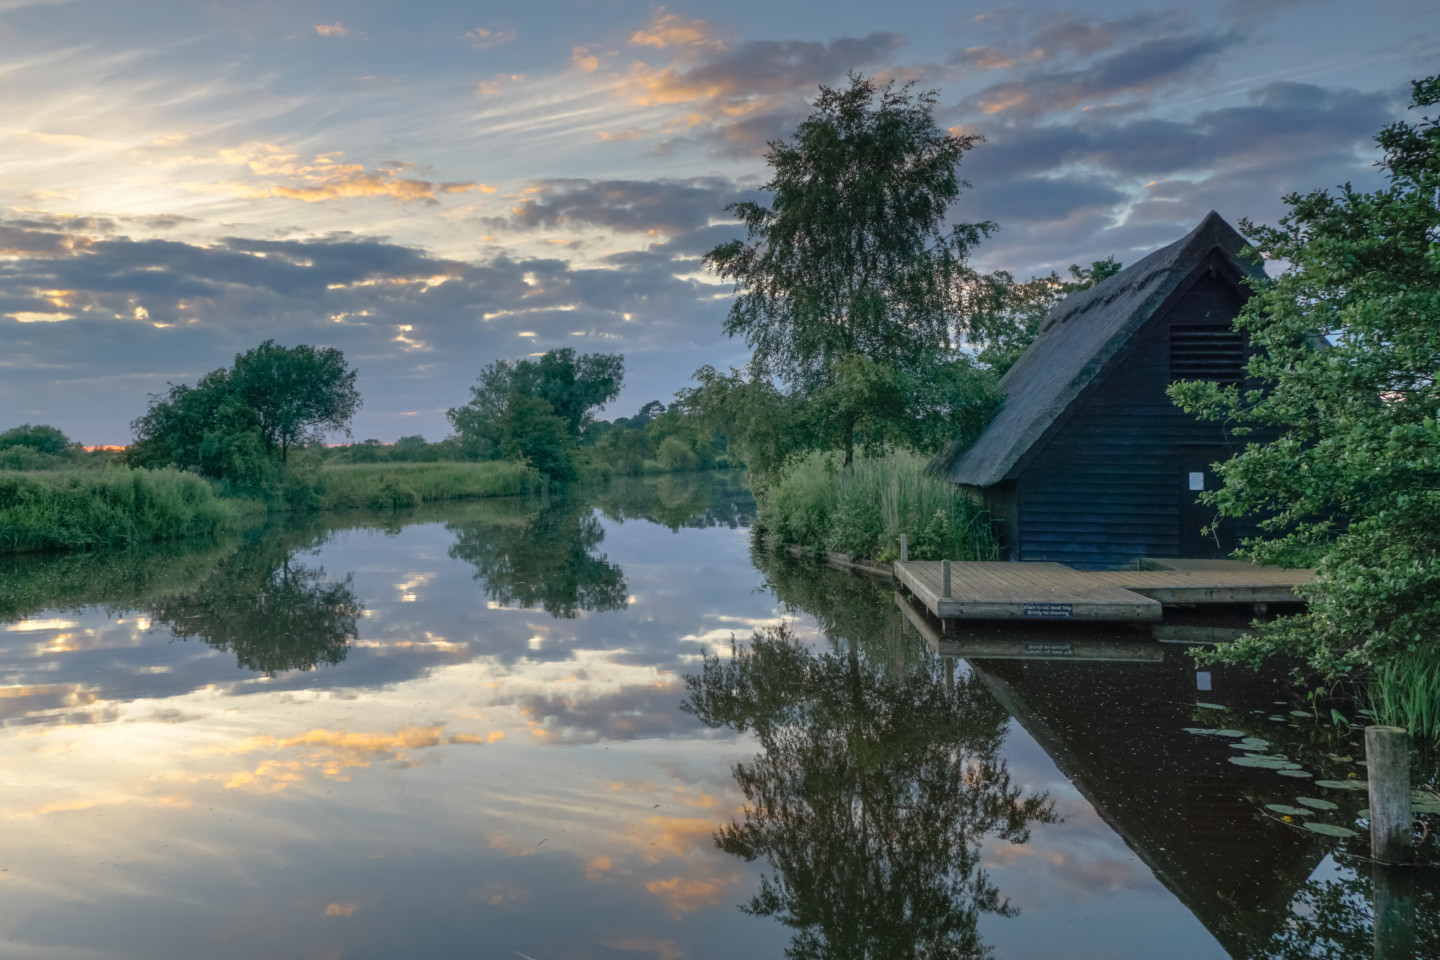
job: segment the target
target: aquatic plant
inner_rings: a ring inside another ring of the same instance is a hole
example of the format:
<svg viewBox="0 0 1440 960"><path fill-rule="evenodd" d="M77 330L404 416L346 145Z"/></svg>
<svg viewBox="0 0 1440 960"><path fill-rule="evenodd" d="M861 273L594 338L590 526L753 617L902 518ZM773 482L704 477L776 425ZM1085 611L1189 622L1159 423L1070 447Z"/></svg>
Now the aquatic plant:
<svg viewBox="0 0 1440 960"><path fill-rule="evenodd" d="M812 453L789 464L778 481L758 494L761 509L756 527L779 543L844 553L851 556L890 560L898 558L900 533L908 534L912 559L986 560L998 554L986 511L953 485L926 472L926 458L902 450L880 457L858 457L849 473L841 469L837 454Z"/></svg>
<svg viewBox="0 0 1440 960"><path fill-rule="evenodd" d="M1440 655L1428 652L1411 652L1385 659L1374 666L1368 689L1372 712L1378 722L1408 728L1414 738L1440 742Z"/></svg>

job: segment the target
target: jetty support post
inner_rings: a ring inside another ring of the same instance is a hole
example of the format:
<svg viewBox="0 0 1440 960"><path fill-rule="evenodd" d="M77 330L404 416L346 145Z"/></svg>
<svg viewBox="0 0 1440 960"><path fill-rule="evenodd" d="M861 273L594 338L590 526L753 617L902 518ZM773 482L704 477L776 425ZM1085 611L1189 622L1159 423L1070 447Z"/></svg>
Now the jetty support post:
<svg viewBox="0 0 1440 960"><path fill-rule="evenodd" d="M1416 915L1414 891L1414 871L1402 866L1378 863L1373 865L1373 960L1416 960Z"/></svg>
<svg viewBox="0 0 1440 960"><path fill-rule="evenodd" d="M900 533L900 562L908 562L908 536L904 533Z"/></svg>
<svg viewBox="0 0 1440 960"><path fill-rule="evenodd" d="M951 583L951 561L945 558L942 562L942 597L949 600L952 596Z"/></svg>
<svg viewBox="0 0 1440 960"><path fill-rule="evenodd" d="M1409 760L1409 736L1405 728L1389 726L1367 726L1365 730L1365 739L1370 810L1372 858L1383 864L1408 864L1413 860L1414 852Z"/></svg>

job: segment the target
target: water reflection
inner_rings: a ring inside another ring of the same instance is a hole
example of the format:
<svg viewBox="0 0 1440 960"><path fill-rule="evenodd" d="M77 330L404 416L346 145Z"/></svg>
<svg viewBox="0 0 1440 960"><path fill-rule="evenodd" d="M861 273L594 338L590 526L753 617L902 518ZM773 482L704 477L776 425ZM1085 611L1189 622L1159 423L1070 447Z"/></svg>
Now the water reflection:
<svg viewBox="0 0 1440 960"><path fill-rule="evenodd" d="M346 659L350 643L358 637L357 624L364 611L352 587L353 573L336 580L329 577L323 567L308 565L297 559L297 553L314 549L325 540L325 533L308 535L271 531L268 535L248 537L237 552L217 565L213 573L194 591L160 597L147 607L152 626L165 626L178 639L197 638L214 648L233 652L239 666L271 676L287 670L312 670L320 663L335 665Z"/></svg>
<svg viewBox="0 0 1440 960"><path fill-rule="evenodd" d="M604 537L604 529L589 502L578 498L556 497L521 515L446 524L456 539L448 554L472 565L485 594L492 602L505 606L539 607L555 618L574 619L582 611L610 611L626 608L628 591L622 570L596 551Z"/></svg>
<svg viewBox="0 0 1440 960"><path fill-rule="evenodd" d="M780 627L756 633L748 646L734 646L730 657L706 656L701 672L686 679L690 695L685 708L709 726L754 733L763 749L752 761L735 765L734 776L747 802L742 819L719 830L715 842L726 852L750 862L764 857L771 868L745 912L778 918L795 932L785 955L796 958L973 957L986 954L976 929L979 913L1016 915L980 864L982 840L991 835L1017 845L1029 841L1031 823L1055 821L1050 800L1016 785L999 754L1009 715L980 683L965 676L951 687L929 670L877 671L857 653L813 652Z"/></svg>

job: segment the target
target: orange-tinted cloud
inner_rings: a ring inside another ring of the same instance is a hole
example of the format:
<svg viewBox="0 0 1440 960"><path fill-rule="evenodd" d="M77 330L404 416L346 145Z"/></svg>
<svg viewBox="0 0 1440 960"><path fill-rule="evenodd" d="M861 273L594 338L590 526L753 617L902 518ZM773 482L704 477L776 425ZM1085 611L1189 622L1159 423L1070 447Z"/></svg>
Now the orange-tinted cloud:
<svg viewBox="0 0 1440 960"><path fill-rule="evenodd" d="M350 30L337 20L336 22L327 24L318 24L314 25L314 29L317 34L323 37L344 37L350 35Z"/></svg>
<svg viewBox="0 0 1440 960"><path fill-rule="evenodd" d="M218 188L238 196L254 198L276 197L310 203L367 197L389 197L398 201L436 203L439 195L467 192L478 188L473 181L435 182L403 176L410 163L385 164L379 169L367 169L363 164L345 162L340 151L317 155L308 161L273 144L253 143L241 147L222 149L218 155L218 163L246 168L255 177L273 182L256 184L244 182L223 183Z"/></svg>
<svg viewBox="0 0 1440 960"><path fill-rule="evenodd" d="M649 24L633 33L630 39L632 45L662 48L696 46L720 50L724 49L723 41L714 36L715 30L714 25L702 20L688 20L666 11L664 7L658 7Z"/></svg>

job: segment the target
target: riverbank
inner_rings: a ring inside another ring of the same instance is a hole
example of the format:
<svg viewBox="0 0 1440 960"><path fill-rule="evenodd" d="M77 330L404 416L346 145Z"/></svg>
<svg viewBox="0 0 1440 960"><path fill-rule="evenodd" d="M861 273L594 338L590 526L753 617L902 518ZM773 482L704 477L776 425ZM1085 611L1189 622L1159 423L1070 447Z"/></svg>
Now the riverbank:
<svg viewBox="0 0 1440 960"><path fill-rule="evenodd" d="M72 471L37 473L0 472L0 554L62 549L83 549L211 535L236 523L237 508L215 496L209 484L195 475L170 469L152 470L117 468L99 471Z"/></svg>
<svg viewBox="0 0 1440 960"><path fill-rule="evenodd" d="M544 479L528 467L509 462L335 465L319 469L305 506L217 495L214 486L196 475L172 469L114 467L103 470L28 472L0 472L0 555L59 550L86 550L215 535L270 512L301 512L367 509L388 510L407 509L434 502L526 495L544 488Z"/></svg>

